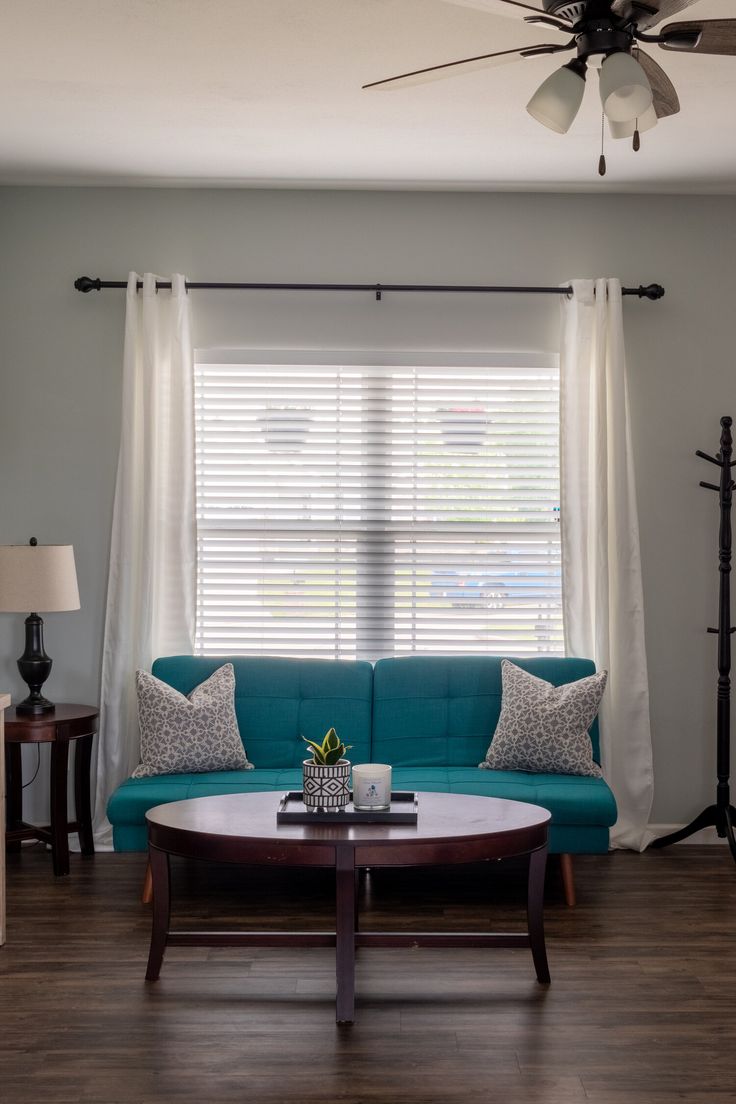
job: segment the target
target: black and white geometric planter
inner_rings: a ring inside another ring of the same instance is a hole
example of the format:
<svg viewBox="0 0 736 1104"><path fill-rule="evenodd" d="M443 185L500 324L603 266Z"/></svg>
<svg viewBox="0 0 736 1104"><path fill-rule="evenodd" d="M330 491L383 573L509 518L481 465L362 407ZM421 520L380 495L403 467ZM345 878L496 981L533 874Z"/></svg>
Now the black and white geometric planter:
<svg viewBox="0 0 736 1104"><path fill-rule="evenodd" d="M327 766L315 764L311 759L303 760L303 798L305 806L316 811L340 811L349 803L351 764L347 759L341 759L336 764Z"/></svg>

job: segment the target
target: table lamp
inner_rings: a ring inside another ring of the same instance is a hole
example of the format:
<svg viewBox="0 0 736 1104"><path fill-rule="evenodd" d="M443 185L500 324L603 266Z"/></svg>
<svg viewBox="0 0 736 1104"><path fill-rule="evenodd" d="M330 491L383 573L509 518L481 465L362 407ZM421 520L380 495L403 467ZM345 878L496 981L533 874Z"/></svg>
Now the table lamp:
<svg viewBox="0 0 736 1104"><path fill-rule="evenodd" d="M0 546L0 612L20 612L37 611L50 612L75 610L80 608L73 545L39 545L34 537L28 545L12 545ZM37 612L31 612L25 621L25 651L17 662L21 676L31 689L28 697L16 706L16 713L26 715L38 715L53 711L55 705L41 694L41 688L51 672L52 659L45 653L43 639L43 621Z"/></svg>

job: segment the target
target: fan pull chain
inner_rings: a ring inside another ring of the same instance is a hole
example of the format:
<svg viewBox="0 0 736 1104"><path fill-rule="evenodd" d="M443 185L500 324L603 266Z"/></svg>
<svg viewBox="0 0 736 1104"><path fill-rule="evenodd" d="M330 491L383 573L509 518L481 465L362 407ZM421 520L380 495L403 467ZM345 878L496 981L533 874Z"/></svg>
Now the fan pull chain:
<svg viewBox="0 0 736 1104"><path fill-rule="evenodd" d="M601 154L599 159L598 172L601 177L605 176L607 169L606 160L604 152L605 126L605 114L602 112L601 121Z"/></svg>
<svg viewBox="0 0 736 1104"><path fill-rule="evenodd" d="M640 133L638 127L638 117L635 124L635 129L633 137L633 150L638 153L641 147Z"/></svg>

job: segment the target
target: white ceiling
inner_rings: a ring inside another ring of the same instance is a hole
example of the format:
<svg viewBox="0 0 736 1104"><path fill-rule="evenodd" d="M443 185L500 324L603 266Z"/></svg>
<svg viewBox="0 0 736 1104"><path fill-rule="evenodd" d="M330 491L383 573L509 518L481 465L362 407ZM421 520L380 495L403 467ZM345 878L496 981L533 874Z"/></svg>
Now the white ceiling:
<svg viewBox="0 0 736 1104"><path fill-rule="evenodd" d="M535 88L562 60L544 57L391 92L361 92L360 84L415 68L491 51L562 39L557 33L438 0L2 0L0 7L0 183L339 186L715 192L736 192L736 58L679 55L649 48L678 88L683 111L642 137L642 151L634 154L629 141L607 142L609 174L603 182L597 174L600 133L600 103L591 78L580 115L568 136L555 135L532 120L523 108ZM734 0L703 0L686 15L708 18L736 17Z"/></svg>

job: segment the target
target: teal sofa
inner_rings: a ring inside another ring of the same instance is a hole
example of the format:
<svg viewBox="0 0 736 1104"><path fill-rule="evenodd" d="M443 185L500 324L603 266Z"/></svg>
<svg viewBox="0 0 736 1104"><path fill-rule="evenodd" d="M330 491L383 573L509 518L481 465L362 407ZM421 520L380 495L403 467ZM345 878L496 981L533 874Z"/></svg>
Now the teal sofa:
<svg viewBox="0 0 736 1104"><path fill-rule="evenodd" d="M614 797L603 778L479 769L498 720L501 701L501 656L420 656L380 659L375 665L362 661L303 660L280 657L168 657L155 660L153 674L186 695L225 662L232 662L235 670L235 707L241 735L254 770L161 776L126 780L112 796L107 809L116 851L143 851L147 848L146 811L159 804L199 796L301 788L301 762L306 756L302 735L319 740L332 725L349 746L351 762L379 761L393 765L393 788L494 796L532 802L551 812L550 851L567 856L577 853L601 853L608 850L609 828L617 817ZM595 671L591 660L539 657L513 661L533 674L558 685L584 677ZM590 731L596 761L600 758L597 720ZM572 898L571 867L567 858L566 893Z"/></svg>

